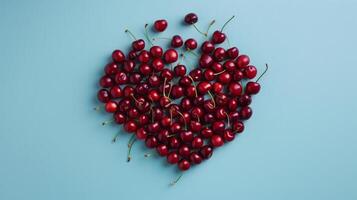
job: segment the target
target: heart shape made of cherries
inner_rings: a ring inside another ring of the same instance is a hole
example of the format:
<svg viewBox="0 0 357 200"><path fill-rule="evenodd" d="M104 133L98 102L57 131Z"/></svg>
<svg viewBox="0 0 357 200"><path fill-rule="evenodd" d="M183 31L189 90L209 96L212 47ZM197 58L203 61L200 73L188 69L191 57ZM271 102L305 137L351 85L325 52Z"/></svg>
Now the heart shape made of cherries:
<svg viewBox="0 0 357 200"><path fill-rule="evenodd" d="M189 169L191 165L196 165L211 157L214 149L234 140L236 135L244 131L244 121L252 117L252 110L249 106L252 100L252 95L257 94L260 90L259 80L268 68L268 64L260 77L253 81L257 74L257 68L250 64L250 58L246 55L240 55L237 47L224 48L219 45L228 40L223 28L235 17L233 16L218 30L214 31L210 39L203 42L199 52L197 41L191 37L185 41L178 35L168 38L170 47L165 50L160 46L152 44L154 39L150 39L148 32L148 24L145 25L145 34L148 45L141 39L137 39L129 30L125 30L134 40L131 45L131 49L126 56L121 50L113 50L112 55L112 60L104 69L105 75L101 77L99 83L102 88L98 91L97 96L100 102L104 103L105 111L113 115L113 120L104 122L103 125L111 122L123 125L125 131L132 135L128 144L128 161L130 161L130 150L136 140L143 140L148 148L155 148L159 156L166 157L168 164L177 164L180 170L184 171ZM211 22L206 32L200 31L196 25L198 18L196 14L190 13L183 18L185 23L192 26L200 33L207 38L209 29L215 21ZM198 60L198 67L187 73L187 68L182 62L187 55L196 56ZM154 21L153 28L156 32L164 32L169 24L165 19ZM146 50L147 45L151 47Z"/></svg>

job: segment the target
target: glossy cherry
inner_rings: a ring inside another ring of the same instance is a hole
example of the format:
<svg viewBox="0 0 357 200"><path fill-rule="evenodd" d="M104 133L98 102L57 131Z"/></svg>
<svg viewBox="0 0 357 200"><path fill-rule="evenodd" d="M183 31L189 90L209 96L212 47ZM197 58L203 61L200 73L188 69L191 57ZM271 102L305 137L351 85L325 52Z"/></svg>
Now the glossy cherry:
<svg viewBox="0 0 357 200"><path fill-rule="evenodd" d="M166 29L168 25L167 21L164 19L159 19L161 20L156 20L154 23L154 27L156 31L161 32L163 32L165 29L166 31Z"/></svg>

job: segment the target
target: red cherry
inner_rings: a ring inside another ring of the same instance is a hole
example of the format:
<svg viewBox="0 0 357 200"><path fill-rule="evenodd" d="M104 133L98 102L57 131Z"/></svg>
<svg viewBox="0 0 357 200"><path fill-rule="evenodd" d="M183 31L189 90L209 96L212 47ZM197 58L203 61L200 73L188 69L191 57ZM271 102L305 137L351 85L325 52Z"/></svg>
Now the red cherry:
<svg viewBox="0 0 357 200"><path fill-rule="evenodd" d="M212 36L212 42L215 44L220 44L224 42L226 38L226 36L223 32L219 31L215 31Z"/></svg>
<svg viewBox="0 0 357 200"><path fill-rule="evenodd" d="M233 59L234 59L239 55L239 51L237 47L231 47L233 48L229 48L227 51L227 54L228 58Z"/></svg>
<svg viewBox="0 0 357 200"><path fill-rule="evenodd" d="M158 134L157 136L158 140L162 143L167 144L169 143L170 135L169 131L164 129L162 129Z"/></svg>
<svg viewBox="0 0 357 200"><path fill-rule="evenodd" d="M136 85L140 83L142 79L142 77L140 73L136 72L132 73L129 77L129 82L132 84L136 84Z"/></svg>
<svg viewBox="0 0 357 200"><path fill-rule="evenodd" d="M235 135L231 130L225 130L223 134L224 140L228 142L232 141L233 139L234 141Z"/></svg>
<svg viewBox="0 0 357 200"><path fill-rule="evenodd" d="M181 124L176 122L172 124L170 128L170 131L173 133L177 133L181 131L182 129L181 125L179 125Z"/></svg>
<svg viewBox="0 0 357 200"><path fill-rule="evenodd" d="M112 53L112 58L114 62L120 63L125 60L125 56L123 52L120 50L114 50Z"/></svg>
<svg viewBox="0 0 357 200"><path fill-rule="evenodd" d="M148 148L154 148L158 145L158 141L156 137L152 136L150 136L146 138L145 143Z"/></svg>
<svg viewBox="0 0 357 200"><path fill-rule="evenodd" d="M190 168L190 164L189 161L188 161L184 159L180 161L178 165L178 166L181 171L185 171L189 169Z"/></svg>
<svg viewBox="0 0 357 200"><path fill-rule="evenodd" d="M202 124L200 122L196 121L192 121L190 122L190 126L189 126L191 131L194 132L199 132L202 128Z"/></svg>
<svg viewBox="0 0 357 200"><path fill-rule="evenodd" d="M247 107L242 107L240 111L240 113L241 119L245 120L249 119L252 115L252 109L250 107L246 106Z"/></svg>
<svg viewBox="0 0 357 200"><path fill-rule="evenodd" d="M235 111L238 107L238 101L234 98L233 98L229 100L227 104L228 106L227 107L229 111Z"/></svg>
<svg viewBox="0 0 357 200"><path fill-rule="evenodd" d="M234 62L231 60L227 60L229 61L226 61L223 65L225 69L229 72L234 72L236 70L236 66Z"/></svg>
<svg viewBox="0 0 357 200"><path fill-rule="evenodd" d="M160 77L158 75L154 74L153 74L149 77L148 81L149 83L152 87L156 87L160 85L161 81Z"/></svg>
<svg viewBox="0 0 357 200"><path fill-rule="evenodd" d="M237 66L242 69L246 68L247 66L250 62L250 58L246 55L241 55L237 58L236 62Z"/></svg>
<svg viewBox="0 0 357 200"><path fill-rule="evenodd" d="M151 101L155 102L160 100L160 96L159 92L155 89L151 90L150 89L148 96L148 97Z"/></svg>
<svg viewBox="0 0 357 200"><path fill-rule="evenodd" d="M210 138L212 139L210 140L213 147L219 147L223 145L224 143L223 138L219 135L214 135Z"/></svg>
<svg viewBox="0 0 357 200"><path fill-rule="evenodd" d="M171 121L172 122L170 117L164 116L161 120L160 122L163 127L169 127L171 125Z"/></svg>
<svg viewBox="0 0 357 200"><path fill-rule="evenodd" d="M233 80L237 81L241 81L242 80L244 76L242 71L238 70L235 70L233 74Z"/></svg>
<svg viewBox="0 0 357 200"><path fill-rule="evenodd" d="M213 153L213 148L210 146L207 145L201 148L200 153L204 159L207 159L211 157Z"/></svg>
<svg viewBox="0 0 357 200"><path fill-rule="evenodd" d="M124 72L118 72L115 76L115 82L120 85L128 83L129 79L126 73Z"/></svg>
<svg viewBox="0 0 357 200"><path fill-rule="evenodd" d="M184 65L178 65L174 67L174 71L176 76L180 76L181 77L185 75L186 73L186 66Z"/></svg>
<svg viewBox="0 0 357 200"><path fill-rule="evenodd" d="M105 104L105 108L106 112L112 113L116 112L118 108L118 104L114 101L110 101Z"/></svg>
<svg viewBox="0 0 357 200"><path fill-rule="evenodd" d="M185 23L190 24L195 24L198 20L198 16L194 13L190 13L186 15L184 19Z"/></svg>
<svg viewBox="0 0 357 200"><path fill-rule="evenodd" d="M212 123L216 120L213 114L212 113L209 113L205 114L204 118L204 122L207 124L211 124Z"/></svg>
<svg viewBox="0 0 357 200"><path fill-rule="evenodd" d="M215 48L213 43L209 41L205 41L202 45L201 48L202 52L206 54L210 54Z"/></svg>
<svg viewBox="0 0 357 200"><path fill-rule="evenodd" d="M202 161L202 157L197 153L193 152L192 154L191 152L190 159L191 163L198 164L200 164Z"/></svg>
<svg viewBox="0 0 357 200"><path fill-rule="evenodd" d="M214 72L219 73L223 71L224 69L223 65L221 63L217 62L213 62L211 68Z"/></svg>
<svg viewBox="0 0 357 200"><path fill-rule="evenodd" d="M152 69L147 63L143 63L139 65L139 71L142 75L146 76L144 75L148 75L152 73Z"/></svg>
<svg viewBox="0 0 357 200"><path fill-rule="evenodd" d="M193 133L190 131L184 131L180 133L180 137L183 142L191 142L193 139Z"/></svg>
<svg viewBox="0 0 357 200"><path fill-rule="evenodd" d="M145 50L143 50L139 53L138 58L139 62L144 63L145 63L149 62L150 58L151 57L149 52Z"/></svg>
<svg viewBox="0 0 357 200"><path fill-rule="evenodd" d="M246 85L245 91L247 94L254 95L258 93L259 93L260 89L260 84L256 82L248 82Z"/></svg>
<svg viewBox="0 0 357 200"><path fill-rule="evenodd" d="M219 74L218 78L218 82L219 82L224 85L229 83L230 82L232 78L230 74L228 72L224 72L220 74Z"/></svg>
<svg viewBox="0 0 357 200"><path fill-rule="evenodd" d="M128 110L128 114L129 118L135 119L136 118L139 116L139 112L136 108L132 108Z"/></svg>
<svg viewBox="0 0 357 200"><path fill-rule="evenodd" d="M167 146L163 144L161 144L157 146L156 149L159 155L162 156L167 156L169 152L169 150Z"/></svg>
<svg viewBox="0 0 357 200"><path fill-rule="evenodd" d="M223 85L221 83L217 82L215 82L212 87L213 87L212 90L214 93L221 93L222 89L223 89Z"/></svg>
<svg viewBox="0 0 357 200"><path fill-rule="evenodd" d="M171 63L176 62L178 58L178 54L176 50L174 49L168 49L164 54L164 59L166 63Z"/></svg>
<svg viewBox="0 0 357 200"><path fill-rule="evenodd" d="M191 38L189 40L188 38L185 42L185 45L186 49L193 50L197 48L197 43L195 39Z"/></svg>
<svg viewBox="0 0 357 200"><path fill-rule="evenodd" d="M129 51L128 55L128 59L131 60L135 60L137 56L137 55L136 51L132 50L130 51Z"/></svg>
<svg viewBox="0 0 357 200"><path fill-rule="evenodd" d="M255 78L255 77L257 74L257 70L255 66L249 65L245 68L244 72L244 76L249 79L251 79Z"/></svg>
<svg viewBox="0 0 357 200"><path fill-rule="evenodd" d="M132 42L132 47L134 51L140 51L144 49L145 47L145 41L143 39L139 39Z"/></svg>
<svg viewBox="0 0 357 200"><path fill-rule="evenodd" d="M150 53L153 57L157 58L162 56L163 54L163 49L159 46L152 46L150 49Z"/></svg>
<svg viewBox="0 0 357 200"><path fill-rule="evenodd" d="M167 157L167 162L171 164L175 164L178 163L179 159L179 155L175 152L171 152L173 153L169 153Z"/></svg>
<svg viewBox="0 0 357 200"><path fill-rule="evenodd" d="M229 92L231 95L236 97L237 96L241 95L242 91L242 87L240 83L238 82L233 82L229 84L228 88Z"/></svg>
<svg viewBox="0 0 357 200"><path fill-rule="evenodd" d="M125 132L126 131L130 133L136 132L137 128L137 125L135 121L131 120L127 121L124 125Z"/></svg>
<svg viewBox="0 0 357 200"><path fill-rule="evenodd" d="M176 99L182 97L184 95L184 91L182 87L178 85L174 85L172 88L172 90L171 94L172 98Z"/></svg>
<svg viewBox="0 0 357 200"><path fill-rule="evenodd" d="M174 35L171 40L171 46L175 48L181 47L183 45L183 41L182 37L178 35Z"/></svg>
<svg viewBox="0 0 357 200"><path fill-rule="evenodd" d="M204 143L203 144L203 139L197 136L195 137L194 138L191 144L192 146L192 148L196 148L197 149L202 147Z"/></svg>
<svg viewBox="0 0 357 200"><path fill-rule="evenodd" d="M138 130L137 128L136 135L137 139L142 140L146 139L146 138L148 134L144 128L139 128Z"/></svg>
<svg viewBox="0 0 357 200"><path fill-rule="evenodd" d="M215 49L213 54L213 58L217 61L219 61L217 62L223 61L226 55L226 53L225 49L224 49L220 47L219 47Z"/></svg>
<svg viewBox="0 0 357 200"><path fill-rule="evenodd" d="M110 95L111 94L107 91L109 90L103 89L102 89L98 91L97 96L98 100L104 103L108 102L111 98Z"/></svg>
<svg viewBox="0 0 357 200"><path fill-rule="evenodd" d="M212 131L217 134L219 134L223 132L225 128L225 125L223 121L215 121L214 123L213 121L212 127Z"/></svg>
<svg viewBox="0 0 357 200"><path fill-rule="evenodd" d="M143 126L149 123L149 117L147 115L143 114L141 116L140 114L138 121L139 125Z"/></svg>
<svg viewBox="0 0 357 200"><path fill-rule="evenodd" d="M201 94L205 94L212 89L212 87L211 83L204 81L200 82L197 86L197 91Z"/></svg>
<svg viewBox="0 0 357 200"><path fill-rule="evenodd" d="M168 24L166 20L162 19L158 20L157 19L154 23L154 27L156 31L161 32L162 32L167 28Z"/></svg>
<svg viewBox="0 0 357 200"><path fill-rule="evenodd" d="M213 59L210 55L206 54L202 54L199 60L199 66L202 68L209 68L213 63Z"/></svg>
<svg viewBox="0 0 357 200"><path fill-rule="evenodd" d="M114 83L113 79L109 76L106 75L104 76L100 79L100 86L106 88L111 87L115 84Z"/></svg>
<svg viewBox="0 0 357 200"><path fill-rule="evenodd" d="M232 126L232 130L237 133L240 133L244 131L244 124L240 121L235 121L237 122L233 122Z"/></svg>
<svg viewBox="0 0 357 200"><path fill-rule="evenodd" d="M109 65L108 63L104 69L105 73L108 75L112 75L116 74L119 70L118 65L114 63L109 63Z"/></svg>
<svg viewBox="0 0 357 200"><path fill-rule="evenodd" d="M189 157L190 153L190 151L191 151L189 147L185 145L183 145L179 148L178 152L179 150L179 154L183 157Z"/></svg>
<svg viewBox="0 0 357 200"><path fill-rule="evenodd" d="M161 58L155 58L152 62L152 66L156 71L160 71L164 69L164 63Z"/></svg>
<svg viewBox="0 0 357 200"><path fill-rule="evenodd" d="M126 72L132 72L134 70L135 66L135 62L131 60L126 60L125 62L124 60L123 66L123 70Z"/></svg>
<svg viewBox="0 0 357 200"><path fill-rule="evenodd" d="M172 136L169 140L169 144L171 148L178 148L180 146L180 142L177 138L173 137Z"/></svg>
<svg viewBox="0 0 357 200"><path fill-rule="evenodd" d="M126 119L125 115L119 112L116 112L114 115L114 119L117 124L123 124L126 120Z"/></svg>
<svg viewBox="0 0 357 200"><path fill-rule="evenodd" d="M213 134L213 132L210 128L204 127L201 131L201 133L202 137L206 138L210 138Z"/></svg>

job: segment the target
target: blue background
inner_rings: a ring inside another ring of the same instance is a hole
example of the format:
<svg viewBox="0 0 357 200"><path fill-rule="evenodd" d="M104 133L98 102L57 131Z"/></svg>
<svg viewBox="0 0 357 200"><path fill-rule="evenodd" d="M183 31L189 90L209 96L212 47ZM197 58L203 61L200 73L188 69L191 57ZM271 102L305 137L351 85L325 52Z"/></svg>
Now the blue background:
<svg viewBox="0 0 357 200"><path fill-rule="evenodd" d="M208 0L194 1L89 1L1 0L0 7L0 165L0 200L31 199L41 200L62 199L212 199L224 198L261 199L357 199L357 136L356 119L357 105L356 68L357 2L352 0L302 1L286 1L282 0L266 1ZM260 94L255 97L253 102L254 116L246 125L246 130L236 141L216 151L210 160L186 173L179 184L171 188L167 185L178 175L174 167L168 167L158 158L144 158L143 154L147 152L141 143L134 146L132 162L126 163L126 143L129 136L123 132L117 144L111 144L112 137L121 129L116 126L101 127L101 122L111 117L103 113L96 113L91 109L98 104L95 97L98 88L97 81L112 50L118 48L127 49L131 41L123 30L128 27L137 35L142 36L144 23L149 23L159 18L166 18L169 22L169 30L160 36L178 33L186 37L190 35L203 39L192 27L183 27L180 23L184 15L192 10L200 16L198 26L204 29L212 18L218 20L214 28L218 28L233 14L238 17L225 29L231 43L238 46L242 52L250 55L253 64L262 70L266 61L272 67L261 82L263 86Z"/></svg>

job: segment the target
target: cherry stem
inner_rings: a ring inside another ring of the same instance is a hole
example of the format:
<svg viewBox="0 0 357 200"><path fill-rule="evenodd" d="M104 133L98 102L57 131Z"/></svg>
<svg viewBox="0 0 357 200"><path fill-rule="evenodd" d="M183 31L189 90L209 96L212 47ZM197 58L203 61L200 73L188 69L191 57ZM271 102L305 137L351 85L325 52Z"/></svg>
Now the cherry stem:
<svg viewBox="0 0 357 200"><path fill-rule="evenodd" d="M183 175L183 173L181 173L179 177L178 175L178 179L177 177L172 183L171 181L170 186L174 186L181 178Z"/></svg>
<svg viewBox="0 0 357 200"><path fill-rule="evenodd" d="M167 97L165 93L165 90L167 78L164 79L163 91L161 92L163 92L163 96L166 97Z"/></svg>
<svg viewBox="0 0 357 200"><path fill-rule="evenodd" d="M225 72L227 70L223 70L223 71L213 74L214 75L219 75Z"/></svg>
<svg viewBox="0 0 357 200"><path fill-rule="evenodd" d="M263 75L267 72L269 67L268 68L268 64L265 64L266 67L264 72L260 75L256 81L257 83L259 81L262 76L263 78Z"/></svg>
<svg viewBox="0 0 357 200"><path fill-rule="evenodd" d="M135 98L134 94L129 95L133 98L136 103L142 104L142 102L140 102Z"/></svg>
<svg viewBox="0 0 357 200"><path fill-rule="evenodd" d="M135 36L134 36L132 32L127 29L124 31L129 34L133 39L133 40L137 40Z"/></svg>
<svg viewBox="0 0 357 200"><path fill-rule="evenodd" d="M112 142L113 143L114 143L118 140L119 136L120 133L118 133L113 137Z"/></svg>
<svg viewBox="0 0 357 200"><path fill-rule="evenodd" d="M178 115L179 113L180 115L184 121L185 127L186 131L187 129L187 123L185 118L183 114L179 111L177 111Z"/></svg>
<svg viewBox="0 0 357 200"><path fill-rule="evenodd" d="M128 142L128 151L127 158L127 162L130 162L131 158L131 150L133 145L136 141L135 134L133 134L130 138Z"/></svg>
<svg viewBox="0 0 357 200"><path fill-rule="evenodd" d="M229 116L227 112L225 112L225 113L227 117L227 126L230 127L230 120Z"/></svg>
<svg viewBox="0 0 357 200"><path fill-rule="evenodd" d="M193 26L196 30L198 32L204 36L207 37L207 33L204 33L198 29L198 28L194 23Z"/></svg>
<svg viewBox="0 0 357 200"><path fill-rule="evenodd" d="M226 37L227 45L228 43L228 48L232 47L231 46L230 42L228 38L229 37Z"/></svg>
<svg viewBox="0 0 357 200"><path fill-rule="evenodd" d="M103 127L104 126L108 124L110 124L114 122L114 120L109 120L102 122Z"/></svg>
<svg viewBox="0 0 357 200"><path fill-rule="evenodd" d="M210 95L212 103L213 103L213 108L217 107L216 106L216 104L214 98L214 97L210 91L208 91L209 96Z"/></svg>
<svg viewBox="0 0 357 200"><path fill-rule="evenodd" d="M215 22L215 20L212 20L208 27L205 35L206 35L206 38L211 27Z"/></svg>
<svg viewBox="0 0 357 200"><path fill-rule="evenodd" d="M172 40L170 38L164 37L159 37L151 39L154 41L157 40Z"/></svg>
<svg viewBox="0 0 357 200"><path fill-rule="evenodd" d="M221 29L221 33L223 31L226 26L235 16L233 15L229 20L225 22Z"/></svg>
<svg viewBox="0 0 357 200"><path fill-rule="evenodd" d="M195 82L193 78L189 75L187 76L190 78L195 89L195 94L197 98L198 96L198 95Z"/></svg>
<svg viewBox="0 0 357 200"><path fill-rule="evenodd" d="M148 28L148 24L145 24L145 34L146 38L150 44L152 47L153 45L153 44L149 36L147 26Z"/></svg>
<svg viewBox="0 0 357 200"><path fill-rule="evenodd" d="M172 90L172 84L170 84L169 92L168 93L167 97L171 102L172 100L170 99L170 95Z"/></svg>

